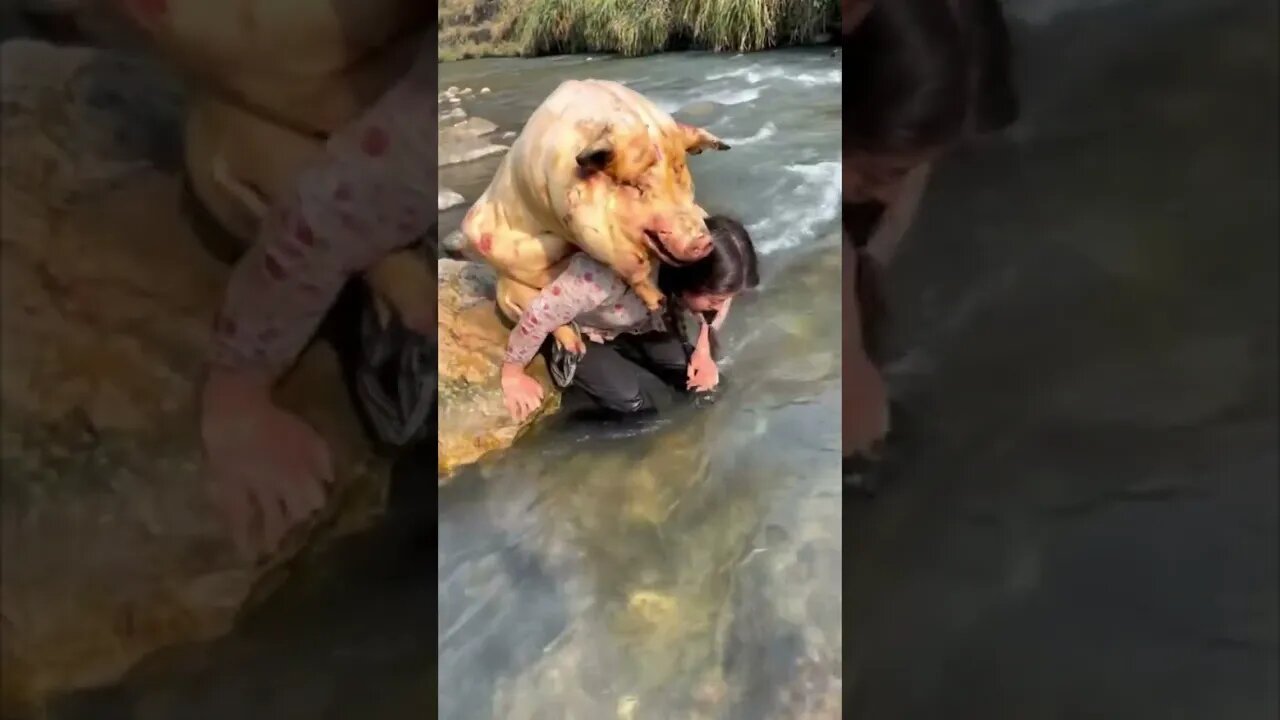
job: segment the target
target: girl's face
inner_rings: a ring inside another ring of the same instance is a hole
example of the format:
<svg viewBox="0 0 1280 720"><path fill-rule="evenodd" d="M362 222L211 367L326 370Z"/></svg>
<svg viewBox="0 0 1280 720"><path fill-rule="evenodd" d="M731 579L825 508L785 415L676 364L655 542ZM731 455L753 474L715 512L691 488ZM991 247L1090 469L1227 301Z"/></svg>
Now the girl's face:
<svg viewBox="0 0 1280 720"><path fill-rule="evenodd" d="M692 311L701 313L710 312L719 312L729 300L733 297L733 293L684 293L682 298L686 306Z"/></svg>

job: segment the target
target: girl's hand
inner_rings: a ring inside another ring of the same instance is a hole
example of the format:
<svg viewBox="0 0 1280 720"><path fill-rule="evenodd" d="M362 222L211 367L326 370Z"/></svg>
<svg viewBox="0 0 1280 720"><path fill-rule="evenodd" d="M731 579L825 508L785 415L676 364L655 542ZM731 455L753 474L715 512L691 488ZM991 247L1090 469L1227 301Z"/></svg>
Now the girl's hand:
<svg viewBox="0 0 1280 720"><path fill-rule="evenodd" d="M708 391L714 389L718 384L719 379L717 366L708 349L699 347L694 350L688 366L687 381L687 388L696 391Z"/></svg>
<svg viewBox="0 0 1280 720"><path fill-rule="evenodd" d="M270 381L215 369L204 387L201 414L201 431L205 457L205 470L214 502L228 525L233 542L246 557L254 558L277 549L287 532L326 505L326 487L334 478L328 447L323 439L300 418L274 405L269 394Z"/></svg>
<svg viewBox="0 0 1280 720"><path fill-rule="evenodd" d="M514 419L518 422L522 422L541 406L544 395L544 391L541 385L518 365L507 364L502 367L501 384L506 408Z"/></svg>

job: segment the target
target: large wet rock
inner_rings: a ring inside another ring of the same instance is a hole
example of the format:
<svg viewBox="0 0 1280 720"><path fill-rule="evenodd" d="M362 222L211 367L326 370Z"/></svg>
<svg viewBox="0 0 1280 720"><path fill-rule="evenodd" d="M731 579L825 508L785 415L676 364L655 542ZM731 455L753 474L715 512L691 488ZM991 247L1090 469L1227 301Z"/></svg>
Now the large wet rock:
<svg viewBox="0 0 1280 720"><path fill-rule="evenodd" d="M467 111L456 105L473 96L471 89L452 86L438 95L438 103L441 108L449 108L439 114L440 126L438 142L438 166L443 167L465 163L506 152L509 147L489 141L486 136L491 135L497 128L496 124L483 118L469 117Z"/></svg>
<svg viewBox="0 0 1280 720"><path fill-rule="evenodd" d="M541 359L536 359L529 370L546 388L546 399L541 410L524 423L515 422L504 407L499 380L499 372L509 333L494 302L495 275L489 267L480 263L441 259L438 267L439 289L439 410L438 471L442 485L457 468L474 462L490 452L508 447L535 421L558 408L559 400Z"/></svg>
<svg viewBox="0 0 1280 720"><path fill-rule="evenodd" d="M438 211L442 212L462 204L465 202L465 198L457 192L447 188L440 188L438 191Z"/></svg>
<svg viewBox="0 0 1280 720"><path fill-rule="evenodd" d="M21 715L55 691L110 682L157 647L220 635L263 582L354 498L380 497L385 474L368 450L342 384L334 354L317 349L305 355L280 397L330 440L338 470L338 490L325 517L291 535L283 552L257 565L236 556L204 492L195 400L213 317L229 270L204 251L184 214L180 154L181 95L178 82L139 59L90 49L67 49L19 39L0 48L3 83L2 229L3 267L0 481L3 495L0 659L5 716Z"/></svg>
<svg viewBox="0 0 1280 720"><path fill-rule="evenodd" d="M478 117L470 117L462 120L452 126L453 129L470 133L478 137L490 134L497 129L497 125L491 121Z"/></svg>
<svg viewBox="0 0 1280 720"><path fill-rule="evenodd" d="M483 134L479 134L469 125L442 128L439 133L438 150L438 166L442 167L465 163L506 152L509 148L503 145L493 143L486 139Z"/></svg>

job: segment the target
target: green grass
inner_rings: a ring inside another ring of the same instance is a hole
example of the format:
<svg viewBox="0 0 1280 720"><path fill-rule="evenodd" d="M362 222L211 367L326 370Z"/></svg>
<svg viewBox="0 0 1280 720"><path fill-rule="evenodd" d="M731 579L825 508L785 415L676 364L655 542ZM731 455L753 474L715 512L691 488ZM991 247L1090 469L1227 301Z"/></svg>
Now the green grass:
<svg viewBox="0 0 1280 720"><path fill-rule="evenodd" d="M442 0L440 18L440 46L442 59L489 54L615 53L632 56L683 48L736 52L745 52L813 42L839 25L839 3L834 0Z"/></svg>

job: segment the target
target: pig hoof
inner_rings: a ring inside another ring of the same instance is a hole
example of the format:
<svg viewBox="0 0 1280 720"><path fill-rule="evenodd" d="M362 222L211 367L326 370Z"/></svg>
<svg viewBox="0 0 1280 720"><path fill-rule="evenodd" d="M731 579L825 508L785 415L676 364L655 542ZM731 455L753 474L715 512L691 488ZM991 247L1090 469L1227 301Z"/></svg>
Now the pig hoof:
<svg viewBox="0 0 1280 720"><path fill-rule="evenodd" d="M573 355L580 356L586 353L586 347L582 340L580 335L575 328L568 326L562 326L553 332L553 336L560 347L565 351Z"/></svg>

